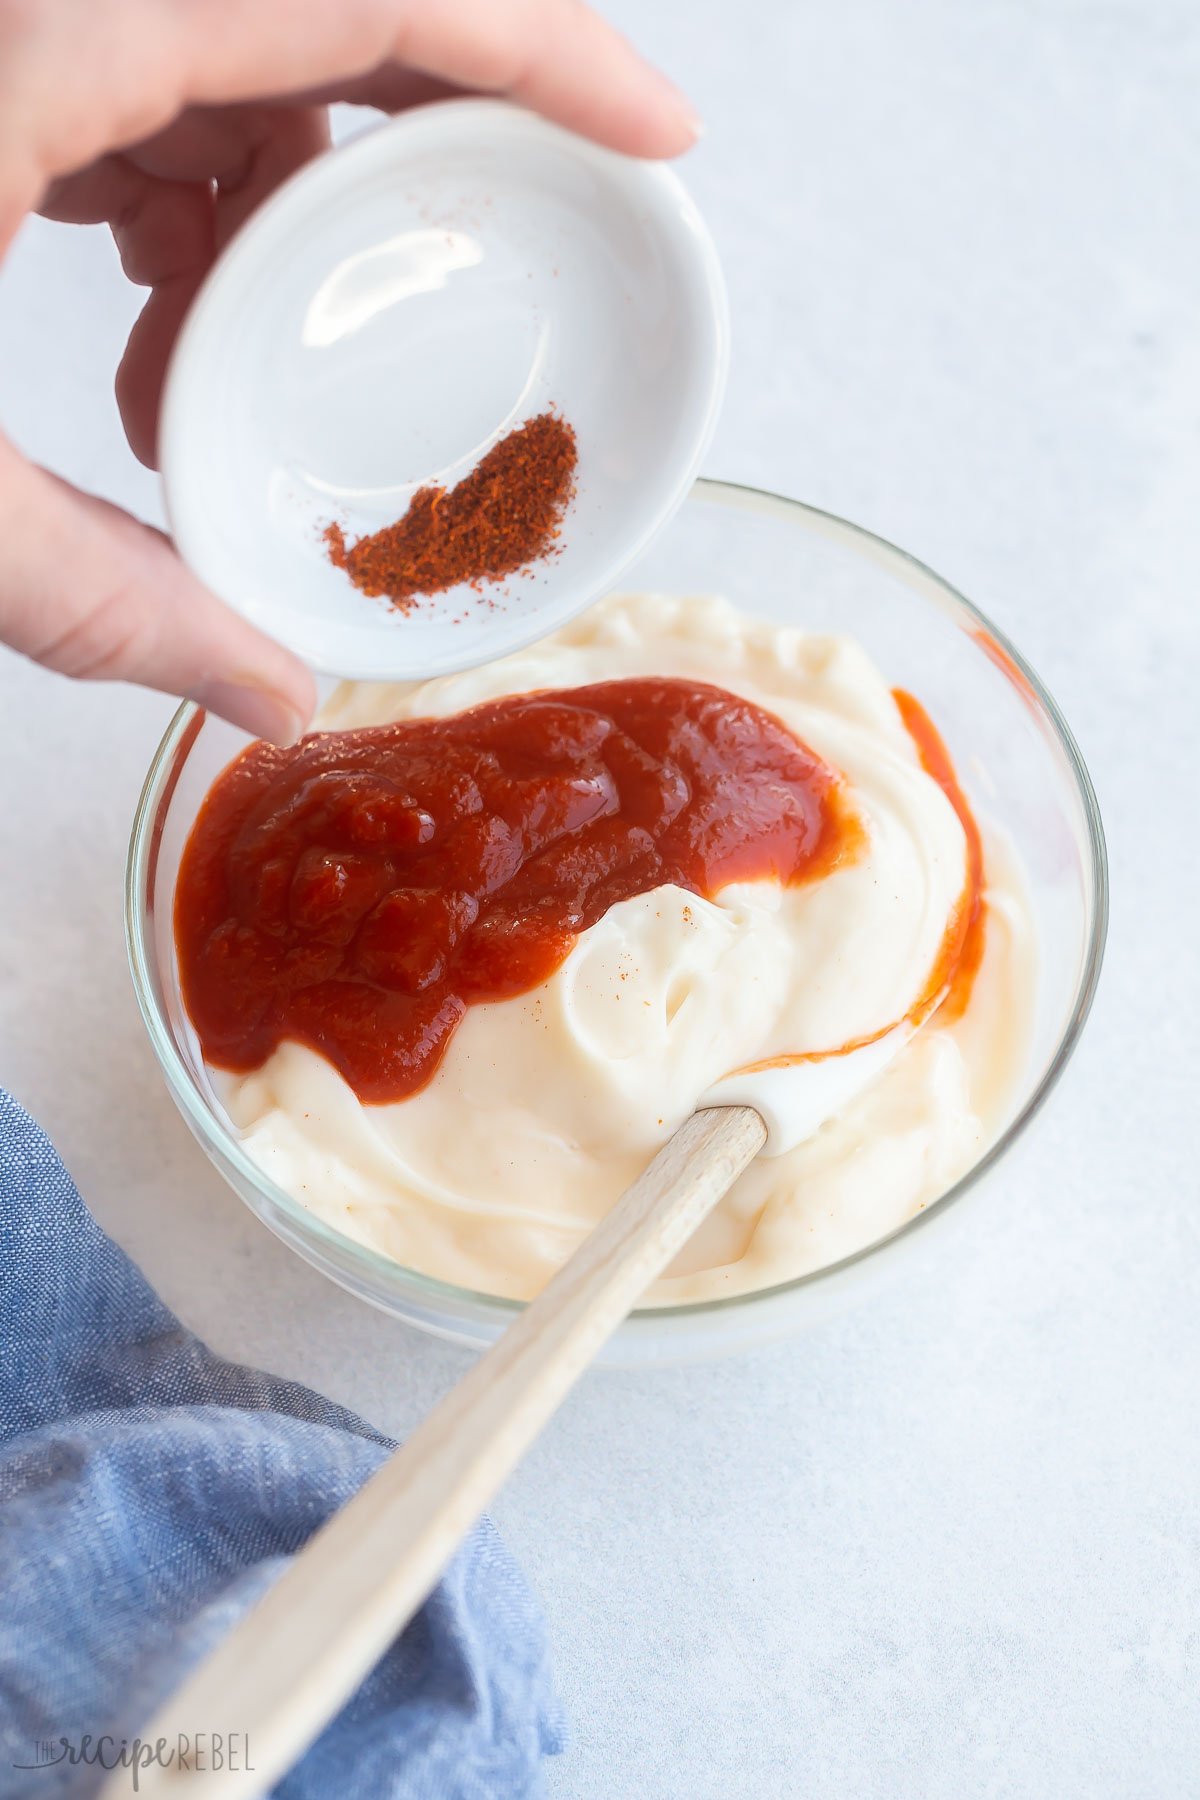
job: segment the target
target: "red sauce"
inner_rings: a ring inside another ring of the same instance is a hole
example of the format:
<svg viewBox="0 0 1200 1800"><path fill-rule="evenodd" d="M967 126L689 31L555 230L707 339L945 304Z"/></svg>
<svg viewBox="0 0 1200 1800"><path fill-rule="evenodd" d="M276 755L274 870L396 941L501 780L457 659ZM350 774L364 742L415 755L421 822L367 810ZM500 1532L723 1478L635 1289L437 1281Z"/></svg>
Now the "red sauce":
<svg viewBox="0 0 1200 1800"><path fill-rule="evenodd" d="M184 852L177 887L176 932L184 1000L209 1062L237 1072L258 1068L284 1038L298 1040L328 1057L365 1103L401 1100L429 1081L468 1005L522 994L547 979L563 962L577 936L617 902L671 882L705 897L738 880L807 881L854 852L862 831L845 804L841 779L774 717L750 702L703 684L653 677L501 699L448 719L424 719L307 738L289 750L256 743L222 774L206 798Z"/></svg>
<svg viewBox="0 0 1200 1800"><path fill-rule="evenodd" d="M942 1021L949 1024L962 1015L982 959L986 934L986 911L982 839L970 805L960 785L948 749L924 708L913 696L898 688L892 693L925 771L938 783L952 805L962 825L966 841L967 872L963 892L952 915L922 1003L918 1007L915 1021L919 1023L936 1006Z"/></svg>
<svg viewBox="0 0 1200 1800"><path fill-rule="evenodd" d="M911 695L897 688L892 694L925 772L941 786L960 820L966 840L966 876L962 893L952 912L930 974L917 1001L902 1020L892 1021L869 1034L832 1048L770 1057L740 1066L734 1073L750 1074L824 1060L858 1050L885 1037L904 1022L919 1026L936 1012L943 1023L952 1024L965 1010L982 959L986 933L982 839L970 805L959 783L949 752L924 707Z"/></svg>

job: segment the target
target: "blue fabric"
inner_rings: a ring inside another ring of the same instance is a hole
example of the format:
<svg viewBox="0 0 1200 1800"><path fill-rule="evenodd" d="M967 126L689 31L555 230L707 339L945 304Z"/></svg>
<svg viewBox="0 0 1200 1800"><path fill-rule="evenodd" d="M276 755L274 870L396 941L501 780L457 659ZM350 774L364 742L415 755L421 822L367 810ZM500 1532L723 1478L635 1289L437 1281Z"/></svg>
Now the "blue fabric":
<svg viewBox="0 0 1200 1800"><path fill-rule="evenodd" d="M106 1777L99 1766L67 1761L60 1743L132 1736L192 1662L222 1635L318 1527L386 1457L390 1442L351 1414L297 1385L216 1358L179 1323L90 1216L49 1142L21 1108L0 1089L0 1797L92 1794ZM430 1600L340 1716L275 1791L286 1800L497 1800L541 1794L541 1757L562 1747L541 1622L529 1592L487 1521L474 1534ZM230 1730L229 1721L197 1721L196 1733ZM40 1742L54 1765L35 1767Z"/></svg>

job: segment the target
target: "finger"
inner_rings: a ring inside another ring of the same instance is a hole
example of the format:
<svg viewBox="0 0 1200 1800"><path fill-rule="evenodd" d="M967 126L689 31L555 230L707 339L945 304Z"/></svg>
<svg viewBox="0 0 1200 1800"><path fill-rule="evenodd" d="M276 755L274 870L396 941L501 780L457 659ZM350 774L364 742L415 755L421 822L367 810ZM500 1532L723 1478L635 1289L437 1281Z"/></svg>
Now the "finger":
<svg viewBox="0 0 1200 1800"><path fill-rule="evenodd" d="M184 315L216 252L216 204L210 180L184 181L157 179L120 154L101 159L86 170L51 185L38 208L46 217L69 223L109 222L129 280L155 289L133 329L116 378L117 397L128 438L139 460L153 467L161 390L171 349Z"/></svg>
<svg viewBox="0 0 1200 1800"><path fill-rule="evenodd" d="M475 0L450 0L438 7L411 5L400 41L386 65L399 63L466 88L504 95L560 124L618 150L647 158L678 155L695 141L700 126L693 108L671 81L639 57L627 40L587 7L568 0L522 0L521 4L481 5ZM372 104L388 106L388 81L396 76L394 66L384 66Z"/></svg>
<svg viewBox="0 0 1200 1800"><path fill-rule="evenodd" d="M271 191L329 142L327 116L317 108L247 108L250 117L219 123L191 116L166 135L173 143L154 146L143 159L158 168L182 171L205 166L198 159L205 156L216 187L153 177L134 165L132 174L145 184L136 204L128 204L113 228L127 276L155 288L133 329L116 376L116 396L129 441L137 457L149 467L156 467L158 422L167 366L181 324L216 252Z"/></svg>
<svg viewBox="0 0 1200 1800"><path fill-rule="evenodd" d="M158 432L163 390L171 354L184 320L204 276L207 263L190 273L158 283L134 324L115 376L115 395L128 442L138 460L148 468L158 469Z"/></svg>
<svg viewBox="0 0 1200 1800"><path fill-rule="evenodd" d="M225 607L187 571L164 537L114 507L83 494L29 464L0 439L0 526L6 551L0 569L0 640L48 667L78 678L124 680L189 697L252 733L282 744L294 741L310 717L316 700L312 677L296 658Z"/></svg>
<svg viewBox="0 0 1200 1800"><path fill-rule="evenodd" d="M262 110L262 129L249 143L240 168L217 175L216 212L216 248L222 248L240 225L274 189L306 162L330 145L328 114L323 108L298 107Z"/></svg>
<svg viewBox="0 0 1200 1800"><path fill-rule="evenodd" d="M40 210L48 217L71 223L110 222L127 278L154 290L135 324L116 376L116 393L127 437L140 461L154 467L159 404L167 362L181 322L216 252L216 205L211 183L157 180L120 156L109 156L76 176L55 184L44 197Z"/></svg>
<svg viewBox="0 0 1200 1800"><path fill-rule="evenodd" d="M51 185L38 208L46 216L68 222L110 221L127 278L155 289L134 327L116 376L116 394L130 445L142 463L155 467L158 417L167 363L182 321L217 251L262 199L308 159L329 144L327 116L322 109L273 106L190 111L151 144L101 159L86 170Z"/></svg>
<svg viewBox="0 0 1200 1800"><path fill-rule="evenodd" d="M619 54L611 47L599 57L595 86L589 90L573 69L563 74L557 95L538 69L531 70L529 79L511 84L453 81L412 69L389 60L355 80L344 80L312 89L297 98L324 106L340 102L373 107L393 115L416 105L485 92L511 98L587 137L630 154L653 158L675 156L693 145L701 126L691 106L667 79L642 63L643 78L631 89L620 77L628 47L618 40ZM605 61L619 65L606 76ZM606 41L614 35L605 27Z"/></svg>
<svg viewBox="0 0 1200 1800"><path fill-rule="evenodd" d="M171 350L183 319L214 257L217 247L216 206L209 184L170 182L142 176L138 197L112 218L112 232L128 279L153 290L133 328L117 372L114 391L133 453L147 466L155 467L158 422L161 394Z"/></svg>
<svg viewBox="0 0 1200 1800"><path fill-rule="evenodd" d="M648 156L674 155L695 139L695 120L674 86L643 61L618 34L575 0L343 0L194 0L188 5L165 6L155 0L121 0L121 4L9 8L0 58L0 134L13 146L32 145L43 182L85 165L117 146L138 143L160 131L188 104L218 105L361 81L383 66L402 65L440 81L509 96L616 149Z"/></svg>
<svg viewBox="0 0 1200 1800"><path fill-rule="evenodd" d="M297 101L326 107L336 103L366 106L390 113L397 113L415 106L448 99L462 98L473 92L461 83L452 82L388 61L356 79L343 79L330 85L324 84L295 97Z"/></svg>

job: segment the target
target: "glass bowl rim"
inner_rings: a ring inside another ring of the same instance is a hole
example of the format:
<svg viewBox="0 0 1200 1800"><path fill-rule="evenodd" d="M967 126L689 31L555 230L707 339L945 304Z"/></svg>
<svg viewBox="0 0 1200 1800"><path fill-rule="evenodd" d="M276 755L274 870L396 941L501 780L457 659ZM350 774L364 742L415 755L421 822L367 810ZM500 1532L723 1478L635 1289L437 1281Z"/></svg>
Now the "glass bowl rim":
<svg viewBox="0 0 1200 1800"><path fill-rule="evenodd" d="M842 1259L768 1288L679 1305L637 1308L630 1322L692 1321L738 1309L744 1311L835 1279L938 1219L982 1180L1019 1139L1042 1108L1070 1060L1091 1009L1104 956L1109 910L1108 862L1102 821L1092 781L1070 727L1040 677L1012 642L974 603L922 561L867 528L810 504L748 485L698 478L686 497L749 513L783 517L868 558L957 618L964 615L983 636L982 655L994 647L1000 654L991 658L1034 708L1067 763L1087 829L1087 938L1069 1014L1048 1064L1023 1105L982 1157L939 1197L889 1233ZM147 946L147 916L143 901L157 854L156 821L171 795L204 713L187 701L175 713L154 754L137 802L126 865L125 928L127 953L138 1006L170 1092L203 1146L232 1165L237 1175L290 1221L301 1237L327 1244L339 1263L359 1270L373 1302L392 1312L403 1294L382 1295L398 1283L424 1304L486 1312L502 1324L521 1312L528 1303L440 1281L371 1249L326 1224L269 1179L204 1102L159 1010Z"/></svg>

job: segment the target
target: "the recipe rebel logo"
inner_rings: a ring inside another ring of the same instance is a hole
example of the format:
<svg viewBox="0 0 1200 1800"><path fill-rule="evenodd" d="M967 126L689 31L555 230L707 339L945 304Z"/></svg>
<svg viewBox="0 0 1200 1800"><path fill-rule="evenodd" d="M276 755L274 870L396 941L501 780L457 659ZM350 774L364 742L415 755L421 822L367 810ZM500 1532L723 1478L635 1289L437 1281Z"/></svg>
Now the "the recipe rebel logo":
<svg viewBox="0 0 1200 1800"><path fill-rule="evenodd" d="M129 1772L131 1792L139 1792L141 1771L152 1766L200 1772L254 1772L247 1733L200 1732L153 1740L89 1734L73 1739L63 1736L35 1740L28 1760L13 1759L12 1768L27 1771L49 1770L64 1767L97 1767L109 1773L123 1768Z"/></svg>

